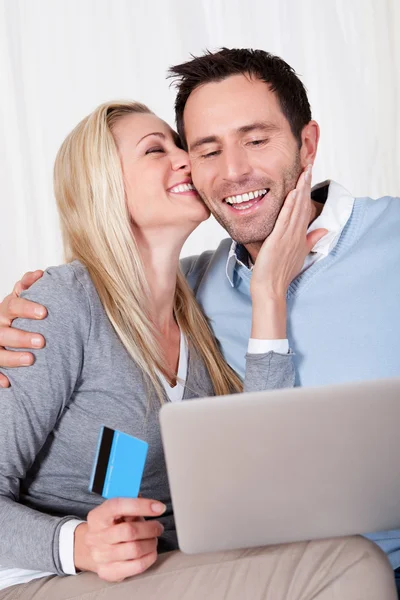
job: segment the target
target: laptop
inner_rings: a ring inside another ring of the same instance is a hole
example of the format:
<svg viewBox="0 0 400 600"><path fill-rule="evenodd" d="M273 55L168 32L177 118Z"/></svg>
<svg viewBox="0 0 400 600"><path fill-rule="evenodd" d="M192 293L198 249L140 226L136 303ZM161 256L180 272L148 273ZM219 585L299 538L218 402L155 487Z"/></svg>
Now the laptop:
<svg viewBox="0 0 400 600"><path fill-rule="evenodd" d="M180 550L188 554L251 547L348 535L400 528L400 378L325 387L299 388L216 397L165 404L160 411L161 429Z"/></svg>

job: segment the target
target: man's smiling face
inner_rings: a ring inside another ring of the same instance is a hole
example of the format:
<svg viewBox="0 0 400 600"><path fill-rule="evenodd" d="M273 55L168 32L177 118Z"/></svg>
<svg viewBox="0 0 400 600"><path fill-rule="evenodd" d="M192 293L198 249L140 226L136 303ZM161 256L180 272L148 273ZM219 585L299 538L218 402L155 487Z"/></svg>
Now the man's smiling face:
<svg viewBox="0 0 400 600"><path fill-rule="evenodd" d="M184 111L184 127L192 168L193 182L202 198L219 222L237 242L244 244L259 244L271 233L287 194L293 189L304 166L297 141L274 93L264 81L242 75L233 75L221 81L207 83L195 89L189 96Z"/></svg>

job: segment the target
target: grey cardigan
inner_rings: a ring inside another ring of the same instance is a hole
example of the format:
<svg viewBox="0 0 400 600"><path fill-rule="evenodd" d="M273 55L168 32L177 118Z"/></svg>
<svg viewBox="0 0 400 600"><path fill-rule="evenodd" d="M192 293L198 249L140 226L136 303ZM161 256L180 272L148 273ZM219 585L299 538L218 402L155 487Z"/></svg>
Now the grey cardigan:
<svg viewBox="0 0 400 600"><path fill-rule="evenodd" d="M0 565L52 572L62 575L59 553L59 534L61 526L71 518L86 519L88 512L102 502L102 498L89 492L88 488L100 425L121 430L149 442L149 449L141 490L143 496L158 499L169 507L162 518L165 530L159 544L159 551L177 549L177 542L158 420L159 401L147 391L141 371L125 350L106 315L86 268L77 261L70 264L48 269L43 277L23 296L46 305L49 317L42 321L15 320L14 327L42 333L47 341L45 349L34 351L36 362L31 368L4 369L11 382L11 387L0 391ZM293 386L294 370L291 357L270 352L262 355L247 355L245 386L247 391ZM214 395L211 382L202 360L193 347L189 345L189 365L183 400Z"/></svg>

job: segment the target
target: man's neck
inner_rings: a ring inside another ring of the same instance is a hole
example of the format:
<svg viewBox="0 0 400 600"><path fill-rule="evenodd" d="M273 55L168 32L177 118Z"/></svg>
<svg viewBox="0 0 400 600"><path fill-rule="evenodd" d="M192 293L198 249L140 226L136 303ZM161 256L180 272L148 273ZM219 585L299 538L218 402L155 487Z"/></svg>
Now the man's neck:
<svg viewBox="0 0 400 600"><path fill-rule="evenodd" d="M247 251L253 264L255 264L258 254L264 242L256 242L256 243L244 245ZM312 211L311 218L309 222L309 225L319 217L323 209L324 205L319 202L312 201L311 200L312 207Z"/></svg>

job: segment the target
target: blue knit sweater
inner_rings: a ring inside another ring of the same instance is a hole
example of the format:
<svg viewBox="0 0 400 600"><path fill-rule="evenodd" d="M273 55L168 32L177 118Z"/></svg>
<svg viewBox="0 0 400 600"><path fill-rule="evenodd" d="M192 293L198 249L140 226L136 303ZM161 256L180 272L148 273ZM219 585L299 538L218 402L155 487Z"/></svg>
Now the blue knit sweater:
<svg viewBox="0 0 400 600"><path fill-rule="evenodd" d="M336 246L327 257L316 263L293 281L288 292L288 336L291 349L295 352L296 385L311 386L389 377L400 375L400 198L385 197L378 200L367 198L356 199L351 216ZM183 267L200 303L209 319L227 360L240 374L244 374L246 349L251 327L250 270L236 262L231 283L226 272L231 239L223 240L216 252L206 252L198 257L183 260ZM388 553L394 569L400 566L400 522L399 530L370 536Z"/></svg>

